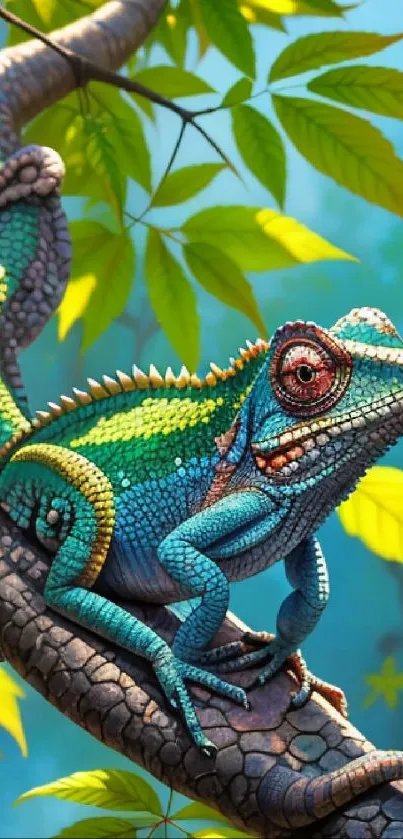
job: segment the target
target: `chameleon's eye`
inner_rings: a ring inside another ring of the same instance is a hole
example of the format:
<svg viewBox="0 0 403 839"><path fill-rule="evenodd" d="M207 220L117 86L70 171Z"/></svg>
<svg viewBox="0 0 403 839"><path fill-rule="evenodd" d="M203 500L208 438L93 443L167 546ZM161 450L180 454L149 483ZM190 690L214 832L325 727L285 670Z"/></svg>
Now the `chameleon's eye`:
<svg viewBox="0 0 403 839"><path fill-rule="evenodd" d="M310 337L296 336L285 341L276 348L270 370L270 376L273 389L281 405L290 412L302 416L309 416L322 413L334 405L341 397L349 381L351 368L347 355L322 333L318 342Z"/></svg>

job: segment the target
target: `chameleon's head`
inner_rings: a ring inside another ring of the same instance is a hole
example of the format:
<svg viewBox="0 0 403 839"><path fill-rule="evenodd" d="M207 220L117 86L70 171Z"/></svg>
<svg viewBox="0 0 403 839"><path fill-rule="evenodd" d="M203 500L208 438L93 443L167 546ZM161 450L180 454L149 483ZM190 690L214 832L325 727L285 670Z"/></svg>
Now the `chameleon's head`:
<svg viewBox="0 0 403 839"><path fill-rule="evenodd" d="M336 494L345 494L372 463L403 434L403 342L393 325L383 313L376 309L362 308L353 310L330 330L324 330L314 324L299 321L286 324L275 332L267 357L260 374L260 386L255 389L254 424L252 448L257 468L273 484L291 487L314 486L329 476L339 484Z"/></svg>

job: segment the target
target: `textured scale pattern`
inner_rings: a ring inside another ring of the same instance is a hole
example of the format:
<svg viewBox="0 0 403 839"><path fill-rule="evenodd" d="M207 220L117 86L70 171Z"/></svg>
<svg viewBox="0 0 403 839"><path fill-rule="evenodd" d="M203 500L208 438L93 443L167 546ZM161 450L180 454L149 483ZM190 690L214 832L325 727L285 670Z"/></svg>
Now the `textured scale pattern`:
<svg viewBox="0 0 403 839"><path fill-rule="evenodd" d="M16 364L16 352L37 335L60 299L68 272L69 240L57 192L64 167L53 150L27 147L8 158L0 171L0 239L3 267L0 278L0 352L6 382L0 382L0 505L19 526L33 532L53 557L45 588L45 601L54 610L133 653L149 658L168 702L182 713L193 741L206 755L214 755L215 747L204 732L187 689L186 681L193 681L248 708L247 691L224 676L259 664L258 681L265 684L292 656L301 682L292 700L295 707L302 705L318 682L307 669L298 648L315 627L330 595L325 557L314 534L320 523L353 488L365 471L403 432L403 343L390 320L376 309L355 309L329 330L300 321L280 326L270 342L248 343L224 371L214 363L203 380L183 368L176 377L170 368L163 375L151 364L148 375L135 366L130 374L105 375L101 383L90 379L88 392L77 390L29 418ZM257 573L283 558L292 591L279 608L276 637L252 632L243 640L209 648L229 609L229 583ZM118 598L145 603L186 604L186 615L172 643L114 601ZM314 782L307 785L302 812L313 811ZM322 690L342 708L340 693L323 685Z"/></svg>

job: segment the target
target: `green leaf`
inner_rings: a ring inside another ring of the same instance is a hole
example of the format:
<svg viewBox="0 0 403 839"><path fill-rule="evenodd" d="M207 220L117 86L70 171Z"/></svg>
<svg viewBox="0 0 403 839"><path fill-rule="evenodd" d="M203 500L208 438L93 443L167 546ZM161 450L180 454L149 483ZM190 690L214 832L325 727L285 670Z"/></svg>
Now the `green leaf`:
<svg viewBox="0 0 403 839"><path fill-rule="evenodd" d="M278 203L282 208L285 198L286 174L286 161L284 145L278 132L269 120L259 112L247 105L241 105L232 110L232 121L235 140L239 151L246 165L260 182L272 193Z"/></svg>
<svg viewBox="0 0 403 839"><path fill-rule="evenodd" d="M253 78L255 74L255 61L252 38L246 22L239 10L235 0L212 0L200 0L200 8L205 27L212 42L222 54L244 74Z"/></svg>
<svg viewBox="0 0 403 839"><path fill-rule="evenodd" d="M322 96L356 108L373 112L381 115L403 119L403 73L394 69L361 65L337 68L311 80L307 85L310 90Z"/></svg>
<svg viewBox="0 0 403 839"><path fill-rule="evenodd" d="M187 34L189 29L190 23L188 4L187 0L183 1L173 9L168 6L167 11L162 13L157 24L152 30L144 45L148 53L154 43L160 43L174 63L182 67L185 61L187 48Z"/></svg>
<svg viewBox="0 0 403 839"><path fill-rule="evenodd" d="M350 255L337 248L295 220L273 210L254 207L234 206L217 206L202 210L188 219L182 229L188 240L195 242L206 242L219 248L235 261L242 270L264 271L288 267L300 263L309 263L321 260L336 259L354 260Z"/></svg>
<svg viewBox="0 0 403 839"><path fill-rule="evenodd" d="M6 671L3 667L0 667L0 695L1 699L0 706L0 727L7 731L14 739L19 746L23 757L27 756L27 745L19 707L18 700L25 697L24 693L17 683Z"/></svg>
<svg viewBox="0 0 403 839"><path fill-rule="evenodd" d="M231 825L229 821L221 812L210 807L202 803L197 802L193 802L186 805L171 816L174 821L201 820L206 821L215 821L229 825Z"/></svg>
<svg viewBox="0 0 403 839"><path fill-rule="evenodd" d="M136 833L134 825L129 821L123 819L111 817L96 817L78 821L62 829L53 839L94 839L95 836L99 839L134 839ZM146 826L151 825L156 816L151 816L149 821Z"/></svg>
<svg viewBox="0 0 403 839"><path fill-rule="evenodd" d="M401 33L389 36L385 36L375 33L340 31L334 31L311 34L300 38L285 48L272 65L269 76L269 82L300 74L327 64L339 63L350 59L373 54L400 40L403 36Z"/></svg>
<svg viewBox="0 0 403 839"><path fill-rule="evenodd" d="M203 164L188 166L178 170L169 173L157 190L153 199L153 206L170 206L182 203L188 200L194 196L209 185L219 172L226 168L224 163L205 163Z"/></svg>
<svg viewBox="0 0 403 839"><path fill-rule="evenodd" d="M250 284L244 276L236 263L226 254L213 245L205 242L194 242L183 245L184 254L188 265L194 276L204 289L228 306L233 308L245 315L254 323L260 335L265 338L266 329Z"/></svg>
<svg viewBox="0 0 403 839"><path fill-rule="evenodd" d="M322 103L299 98L273 96L273 100L278 118L289 137L301 154L318 170L331 177L338 183L372 203L379 205L399 215L403 215L403 163L396 155L391 144L382 133L368 122L350 113Z"/></svg>
<svg viewBox="0 0 403 839"><path fill-rule="evenodd" d="M196 370L199 357L199 320L196 302L196 295L185 274L182 267L167 248L159 232L149 228L146 252L145 263L146 280L150 299L157 318L173 347L180 357L192 371Z"/></svg>
<svg viewBox="0 0 403 839"><path fill-rule="evenodd" d="M72 222L70 227L73 241L73 260L71 278L58 311L59 323L58 328L59 340L63 340L78 319L83 319L83 337L82 346L83 352L104 332L125 307L134 280L134 252L132 240L126 231L115 232L96 221Z"/></svg>
<svg viewBox="0 0 403 839"><path fill-rule="evenodd" d="M104 769L85 772L77 772L45 785L31 789L17 798L16 804L33 798L50 795L60 799L101 807L109 810L140 811L146 810L158 816L163 816L161 804L157 795L150 784L146 780L135 774L124 770L117 770Z"/></svg>
<svg viewBox="0 0 403 839"><path fill-rule="evenodd" d="M135 74L134 80L171 99L192 96L214 92L214 90L208 83L198 76L190 72L177 67L173 67L169 65L160 65L143 69Z"/></svg>
<svg viewBox="0 0 403 839"><path fill-rule="evenodd" d="M252 91L252 81L246 77L242 77L228 90L223 99L220 107L230 107L234 105L240 104L250 98Z"/></svg>
<svg viewBox="0 0 403 839"><path fill-rule="evenodd" d="M150 154L144 133L143 125L136 111L123 97L120 92L101 83L92 83L90 90L95 96L99 111L99 115L102 119L107 131L107 135L115 151L115 156L119 167L125 175L131 178L141 185L147 191L151 191L151 169Z"/></svg>

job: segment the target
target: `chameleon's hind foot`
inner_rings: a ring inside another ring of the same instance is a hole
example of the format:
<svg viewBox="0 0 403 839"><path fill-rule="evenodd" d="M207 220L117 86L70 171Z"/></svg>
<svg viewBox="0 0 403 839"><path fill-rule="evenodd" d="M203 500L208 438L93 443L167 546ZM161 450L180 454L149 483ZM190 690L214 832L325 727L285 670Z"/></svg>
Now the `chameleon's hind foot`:
<svg viewBox="0 0 403 839"><path fill-rule="evenodd" d="M240 687L226 682L214 674L188 663L182 661L173 655L165 652L153 662L154 669L165 695L172 706L182 712L187 727L192 738L201 751L212 758L217 750L215 746L203 733L191 698L185 686L185 680L189 680L203 686L248 708L249 704L245 691Z"/></svg>

